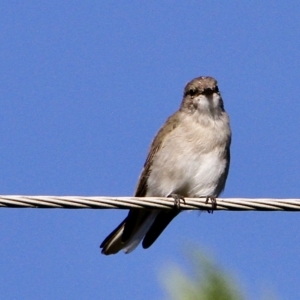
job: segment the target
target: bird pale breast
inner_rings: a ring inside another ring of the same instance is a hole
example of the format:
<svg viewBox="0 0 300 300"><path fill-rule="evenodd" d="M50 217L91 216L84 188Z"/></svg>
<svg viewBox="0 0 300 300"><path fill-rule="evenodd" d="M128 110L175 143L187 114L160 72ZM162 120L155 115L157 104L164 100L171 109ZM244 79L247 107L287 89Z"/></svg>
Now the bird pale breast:
<svg viewBox="0 0 300 300"><path fill-rule="evenodd" d="M200 124L187 115L183 115L179 126L177 127L165 138L160 150L155 156L148 181L148 191L147 196L167 196L173 193L177 193L186 197L192 197L219 194L224 186L219 186L220 178L224 174L227 163L223 153L228 144L230 132L229 125L227 130L219 130L219 127L227 126L228 118L213 120L209 120L210 126L204 126Z"/></svg>

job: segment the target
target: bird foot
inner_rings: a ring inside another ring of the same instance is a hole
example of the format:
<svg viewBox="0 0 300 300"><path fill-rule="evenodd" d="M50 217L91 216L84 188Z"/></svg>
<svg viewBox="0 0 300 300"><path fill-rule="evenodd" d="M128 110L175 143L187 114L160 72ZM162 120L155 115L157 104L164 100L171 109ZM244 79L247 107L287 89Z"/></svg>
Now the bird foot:
<svg viewBox="0 0 300 300"><path fill-rule="evenodd" d="M206 199L205 204L208 204L210 199L211 203L211 210L207 210L209 214L210 213L214 213L212 212L216 209L217 205L216 197L212 196L207 196Z"/></svg>
<svg viewBox="0 0 300 300"><path fill-rule="evenodd" d="M178 209L180 209L180 204L181 200L185 205L185 200L183 196L177 194L171 193L173 194L168 195L168 197L172 197L174 200L174 206Z"/></svg>

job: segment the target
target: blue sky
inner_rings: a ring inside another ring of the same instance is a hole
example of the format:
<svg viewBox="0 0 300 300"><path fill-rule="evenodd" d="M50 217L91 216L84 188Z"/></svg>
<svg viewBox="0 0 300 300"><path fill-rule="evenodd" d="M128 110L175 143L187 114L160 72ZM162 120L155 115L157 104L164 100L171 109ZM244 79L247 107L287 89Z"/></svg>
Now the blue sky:
<svg viewBox="0 0 300 300"><path fill-rule="evenodd" d="M232 160L224 197L254 197L297 198L300 194L299 176L300 120L299 86L300 68L300 30L299 21L300 5L298 1L253 1L248 3L237 1L130 1L45 1L7 2L0 5L0 49L1 53L0 90L0 194L48 195L125 196L132 195L152 138L168 116L178 109L182 97L183 87L192 78L202 75L210 75L217 79L231 123L233 133ZM100 254L99 243L126 216L126 211L112 210L4 209L0 210L0 294L3 299L162 299L165 295L159 276L172 262L186 267L185 253L186 245L194 243L214 257L240 281L249 299L257 299L265 292L271 290L281 299L296 299L300 297L299 279L300 259L299 213L281 212L217 212L213 214L188 212L179 215L150 249L144 250L140 247L128 255L123 254L107 257Z"/></svg>

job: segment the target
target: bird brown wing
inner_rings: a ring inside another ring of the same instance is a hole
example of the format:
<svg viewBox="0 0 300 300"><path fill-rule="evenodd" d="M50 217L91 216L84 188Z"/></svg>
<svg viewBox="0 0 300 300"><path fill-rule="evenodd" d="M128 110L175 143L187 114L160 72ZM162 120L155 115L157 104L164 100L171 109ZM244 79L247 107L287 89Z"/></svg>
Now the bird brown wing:
<svg viewBox="0 0 300 300"><path fill-rule="evenodd" d="M228 145L226 147L224 153L224 159L226 160L226 164L224 172L221 177L220 180L220 187L218 194L215 196L217 197L221 194L225 187L225 184L228 176L230 163L230 147L231 139L229 139Z"/></svg>
<svg viewBox="0 0 300 300"><path fill-rule="evenodd" d="M161 147L165 137L167 135L177 127L178 121L178 112L175 113L169 117L164 126L159 130L152 143L150 149L148 156L145 162L144 167L139 179L136 190L135 195L135 197L145 197L147 193L147 182L151 172L151 169L154 157ZM159 196L163 196L161 195L156 195Z"/></svg>
<svg viewBox="0 0 300 300"><path fill-rule="evenodd" d="M147 185L148 179L151 173L151 169L154 157L161 147L165 136L173 130L175 129L178 122L178 114L176 113L169 117L165 125L159 130L152 143L150 149L149 153L145 162L144 167L139 179L135 193L135 197L145 197L147 194ZM124 242L130 238L137 230L141 224L145 221L150 214L152 210L140 209L130 209L130 210L126 219L124 230L122 237L122 239ZM157 195L158 197L165 195Z"/></svg>

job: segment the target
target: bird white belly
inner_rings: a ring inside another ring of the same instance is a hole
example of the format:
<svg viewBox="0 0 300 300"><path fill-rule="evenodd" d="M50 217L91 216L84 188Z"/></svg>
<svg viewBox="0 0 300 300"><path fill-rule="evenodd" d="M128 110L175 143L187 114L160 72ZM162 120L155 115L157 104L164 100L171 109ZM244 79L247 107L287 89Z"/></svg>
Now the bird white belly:
<svg viewBox="0 0 300 300"><path fill-rule="evenodd" d="M156 164L160 164L164 165L163 169L154 165L148 181L148 191L147 196L167 196L173 193L177 193L183 196L188 197L211 196L216 194L216 191L222 189L218 185L221 177L224 173L226 167L226 163L224 159L220 159L218 152L212 152L204 154L191 153L191 155L179 156L177 158L171 158L166 151L162 151L156 159Z"/></svg>
<svg viewBox="0 0 300 300"><path fill-rule="evenodd" d="M189 186L188 195L190 197L211 196L215 196L224 188L219 186L221 178L225 171L226 166L226 162L224 159L220 159L219 153L211 152L200 156L199 162L196 161L190 169L192 169L188 180L190 182Z"/></svg>
<svg viewBox="0 0 300 300"><path fill-rule="evenodd" d="M213 121L208 118L209 126L202 125L190 118L183 118L180 125L173 130L164 141L160 148L154 157L150 175L147 182L147 196L167 196L173 193L177 193L185 197L204 196L213 196L219 194L223 188L225 181L220 180L225 173L227 162L224 156L225 150L228 144L230 131L229 126L221 121Z"/></svg>

